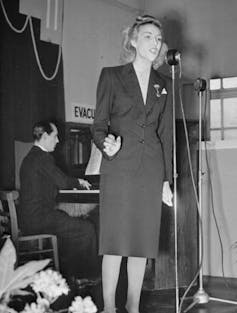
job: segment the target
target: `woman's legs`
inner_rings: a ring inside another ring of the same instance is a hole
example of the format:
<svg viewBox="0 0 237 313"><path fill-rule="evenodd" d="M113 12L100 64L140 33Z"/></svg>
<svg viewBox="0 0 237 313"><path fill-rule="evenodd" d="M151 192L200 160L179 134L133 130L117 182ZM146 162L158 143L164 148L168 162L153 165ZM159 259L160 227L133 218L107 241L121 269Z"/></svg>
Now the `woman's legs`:
<svg viewBox="0 0 237 313"><path fill-rule="evenodd" d="M120 271L120 266L122 257L121 256L109 255L105 255L103 256L102 267L102 280L103 290L104 308L104 312L107 313L115 313L115 299L116 289Z"/></svg>
<svg viewBox="0 0 237 313"><path fill-rule="evenodd" d="M127 309L129 313L139 313L139 307L141 290L143 282L146 264L146 258L136 257L128 257L127 267L128 277L128 289L127 298L126 309Z"/></svg>

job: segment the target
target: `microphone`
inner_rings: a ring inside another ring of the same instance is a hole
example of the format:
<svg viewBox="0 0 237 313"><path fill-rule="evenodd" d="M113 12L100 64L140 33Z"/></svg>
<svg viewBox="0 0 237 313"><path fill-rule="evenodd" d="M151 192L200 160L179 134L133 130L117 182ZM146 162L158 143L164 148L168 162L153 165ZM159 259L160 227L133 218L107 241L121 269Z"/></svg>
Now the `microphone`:
<svg viewBox="0 0 237 313"><path fill-rule="evenodd" d="M194 83L194 89L197 91L201 92L206 90L206 80L201 78L198 78Z"/></svg>
<svg viewBox="0 0 237 313"><path fill-rule="evenodd" d="M171 65L176 65L180 62L181 58L181 55L179 51L175 49L171 49L167 51L166 58L166 62L167 64L173 66Z"/></svg>

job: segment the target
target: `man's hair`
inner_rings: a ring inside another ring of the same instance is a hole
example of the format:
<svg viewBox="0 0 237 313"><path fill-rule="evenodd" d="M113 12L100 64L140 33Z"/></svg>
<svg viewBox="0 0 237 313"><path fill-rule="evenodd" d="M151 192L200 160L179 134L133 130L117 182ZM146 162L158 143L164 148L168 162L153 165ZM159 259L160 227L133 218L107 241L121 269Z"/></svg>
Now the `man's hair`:
<svg viewBox="0 0 237 313"><path fill-rule="evenodd" d="M33 137L34 140L39 141L41 138L44 132L48 133L46 134L51 134L53 131L52 124L54 124L53 122L49 121L41 121L34 124L32 133Z"/></svg>

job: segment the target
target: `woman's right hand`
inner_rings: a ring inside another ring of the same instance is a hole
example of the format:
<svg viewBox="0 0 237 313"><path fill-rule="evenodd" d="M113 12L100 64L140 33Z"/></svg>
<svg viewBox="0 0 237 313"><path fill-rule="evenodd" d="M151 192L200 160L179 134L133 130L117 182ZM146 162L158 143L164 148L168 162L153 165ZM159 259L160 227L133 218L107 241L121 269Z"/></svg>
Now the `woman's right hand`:
<svg viewBox="0 0 237 313"><path fill-rule="evenodd" d="M104 147L103 151L110 157L114 156L120 149L121 147L121 138L119 135L115 140L115 136L111 134L110 134L105 138L104 143Z"/></svg>

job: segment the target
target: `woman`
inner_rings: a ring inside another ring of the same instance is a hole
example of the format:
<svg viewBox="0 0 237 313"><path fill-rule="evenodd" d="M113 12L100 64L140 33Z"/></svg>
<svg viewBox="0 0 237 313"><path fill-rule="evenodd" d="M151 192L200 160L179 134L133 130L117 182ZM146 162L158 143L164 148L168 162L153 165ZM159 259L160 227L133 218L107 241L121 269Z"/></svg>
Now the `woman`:
<svg viewBox="0 0 237 313"><path fill-rule="evenodd" d="M156 258L158 254L158 246L162 199L168 205L172 206L172 193L170 187L172 179L172 115L171 94L165 79L154 70L163 63L166 47L163 41L161 25L159 21L153 17L147 15L137 18L135 23L125 31L123 57L127 64L120 66L102 69L97 88L97 103L94 124L92 128L94 142L103 154L101 169L100 194L100 240L99 253L103 255L102 274L104 305L104 313L115 313L115 296L122 255L127 257L128 286L126 308L129 313L139 313L140 296L147 258Z"/></svg>

